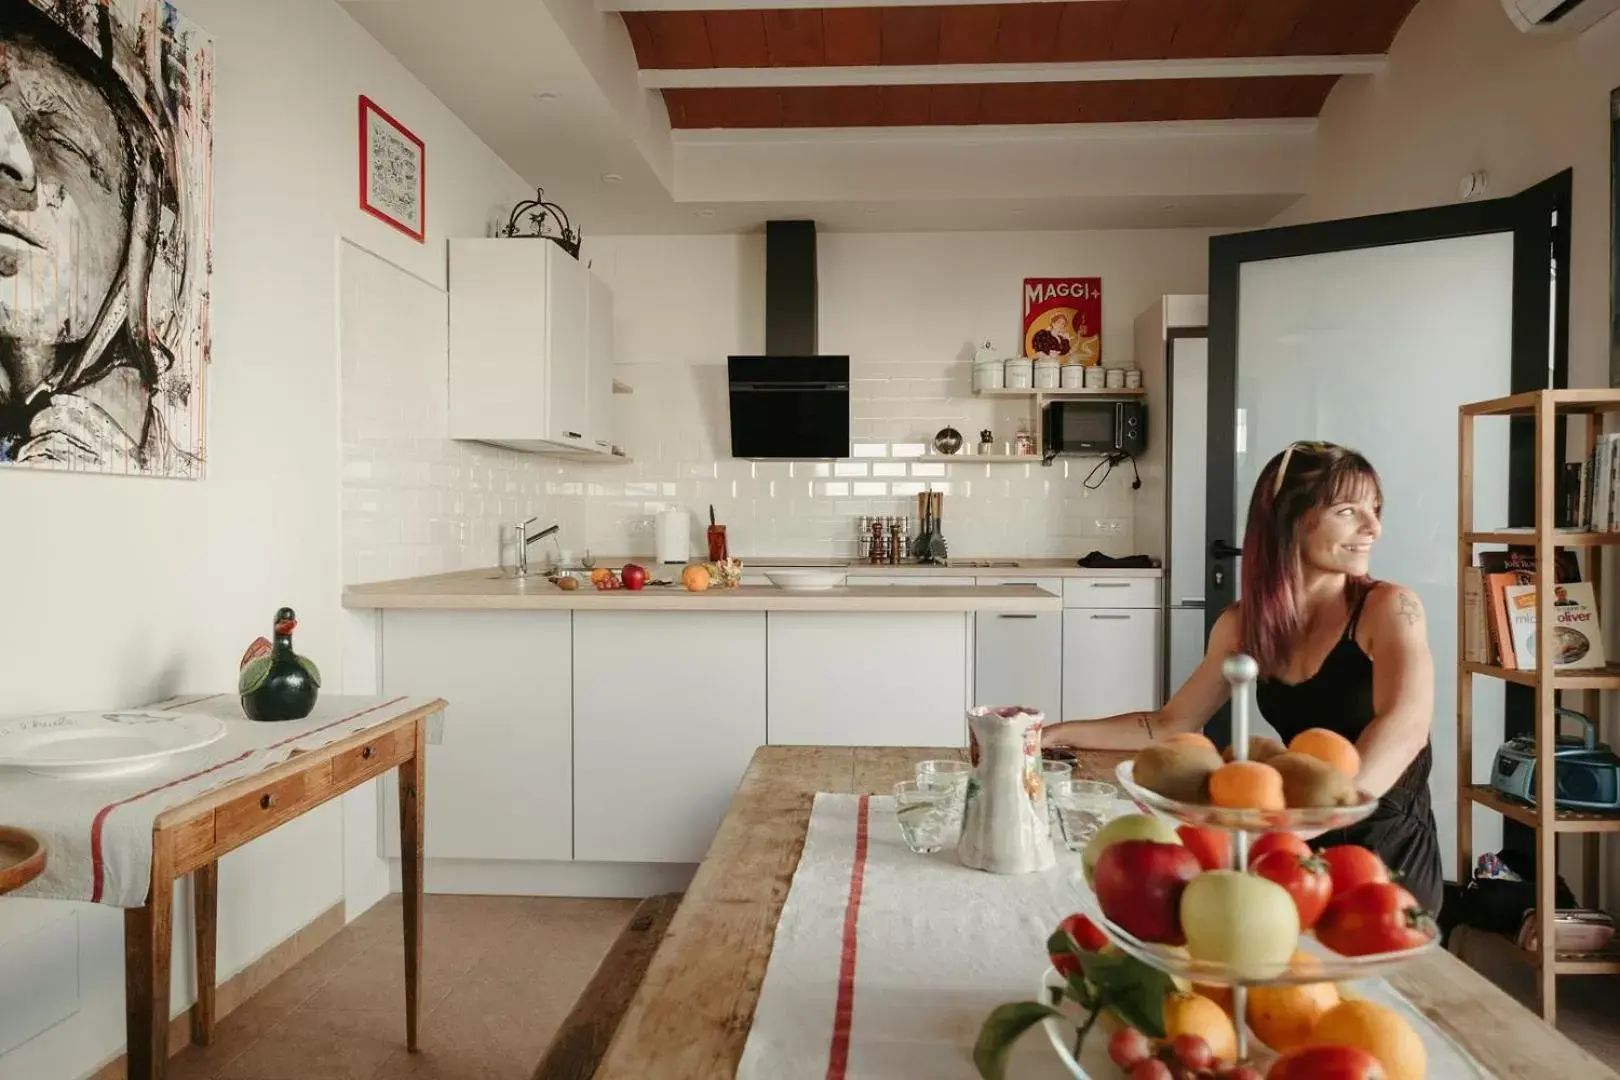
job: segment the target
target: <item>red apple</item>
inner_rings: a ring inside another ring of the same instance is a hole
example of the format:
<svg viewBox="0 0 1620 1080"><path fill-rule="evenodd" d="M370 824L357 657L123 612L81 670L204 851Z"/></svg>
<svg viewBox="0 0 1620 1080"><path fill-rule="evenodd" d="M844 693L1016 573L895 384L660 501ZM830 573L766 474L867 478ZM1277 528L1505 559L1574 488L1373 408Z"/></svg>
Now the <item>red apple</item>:
<svg viewBox="0 0 1620 1080"><path fill-rule="evenodd" d="M626 589L639 590L644 587L648 579L648 572L638 564L627 564L622 570L620 576Z"/></svg>
<svg viewBox="0 0 1620 1080"><path fill-rule="evenodd" d="M1204 870L1228 869L1231 865L1231 838L1229 833L1219 829L1182 824L1176 830L1184 845L1195 854Z"/></svg>
<svg viewBox="0 0 1620 1080"><path fill-rule="evenodd" d="M1104 914L1122 929L1143 941L1180 945L1185 942L1179 916L1181 895L1187 884L1202 871L1198 857L1181 843L1169 844L1128 839L1111 844L1096 863L1095 890Z"/></svg>
<svg viewBox="0 0 1620 1080"><path fill-rule="evenodd" d="M1362 1049L1346 1046L1309 1046L1296 1049L1285 1054L1272 1065L1266 1075L1266 1080L1387 1080L1387 1073L1377 1058Z"/></svg>

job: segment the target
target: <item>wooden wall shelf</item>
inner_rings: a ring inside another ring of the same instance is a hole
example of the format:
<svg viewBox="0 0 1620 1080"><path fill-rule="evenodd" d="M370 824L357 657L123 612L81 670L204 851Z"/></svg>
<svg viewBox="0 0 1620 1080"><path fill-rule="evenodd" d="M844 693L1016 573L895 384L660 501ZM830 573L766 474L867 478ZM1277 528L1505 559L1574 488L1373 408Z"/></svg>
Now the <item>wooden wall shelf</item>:
<svg viewBox="0 0 1620 1080"><path fill-rule="evenodd" d="M1535 807L1507 798L1488 785L1469 785L1464 790L1467 797L1477 805L1486 807L1533 828L1539 826L1539 816ZM1555 832L1572 834L1589 833L1620 833L1620 814L1605 814L1581 811L1557 810L1554 816L1553 828Z"/></svg>

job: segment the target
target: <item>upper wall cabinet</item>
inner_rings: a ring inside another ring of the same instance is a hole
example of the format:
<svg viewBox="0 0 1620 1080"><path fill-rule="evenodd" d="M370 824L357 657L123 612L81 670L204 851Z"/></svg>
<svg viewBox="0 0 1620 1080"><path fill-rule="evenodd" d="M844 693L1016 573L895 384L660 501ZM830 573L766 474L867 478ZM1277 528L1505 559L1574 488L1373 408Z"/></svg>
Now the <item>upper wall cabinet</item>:
<svg viewBox="0 0 1620 1080"><path fill-rule="evenodd" d="M487 442L532 452L577 455L609 455L613 441L610 418L612 375L611 292L582 264L549 240L474 239L450 242L449 434L453 438Z"/></svg>

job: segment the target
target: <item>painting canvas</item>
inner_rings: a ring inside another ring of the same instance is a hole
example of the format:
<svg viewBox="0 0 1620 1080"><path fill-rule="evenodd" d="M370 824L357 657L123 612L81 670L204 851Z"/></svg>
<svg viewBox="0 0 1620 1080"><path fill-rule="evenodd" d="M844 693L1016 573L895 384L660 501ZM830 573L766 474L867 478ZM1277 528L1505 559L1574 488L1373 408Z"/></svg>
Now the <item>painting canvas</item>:
<svg viewBox="0 0 1620 1080"><path fill-rule="evenodd" d="M420 242L425 241L425 148L423 142L369 98L360 96L360 135L361 141L360 184L362 208Z"/></svg>
<svg viewBox="0 0 1620 1080"><path fill-rule="evenodd" d="M0 468L26 467L178 478L201 478L207 454L205 413L209 356L212 43L167 0L6 0L0 19Z"/></svg>

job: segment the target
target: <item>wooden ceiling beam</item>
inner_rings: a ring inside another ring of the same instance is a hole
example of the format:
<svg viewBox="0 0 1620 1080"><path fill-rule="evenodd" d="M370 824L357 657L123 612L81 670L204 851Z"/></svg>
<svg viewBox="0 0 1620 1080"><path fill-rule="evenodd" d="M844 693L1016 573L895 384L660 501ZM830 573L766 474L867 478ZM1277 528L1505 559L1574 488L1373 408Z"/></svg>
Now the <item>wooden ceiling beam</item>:
<svg viewBox="0 0 1620 1080"><path fill-rule="evenodd" d="M1052 63L871 65L836 67L780 67L640 69L640 85L646 89L714 89L1056 83L1376 74L1386 66L1385 55L1351 55L1103 61Z"/></svg>

